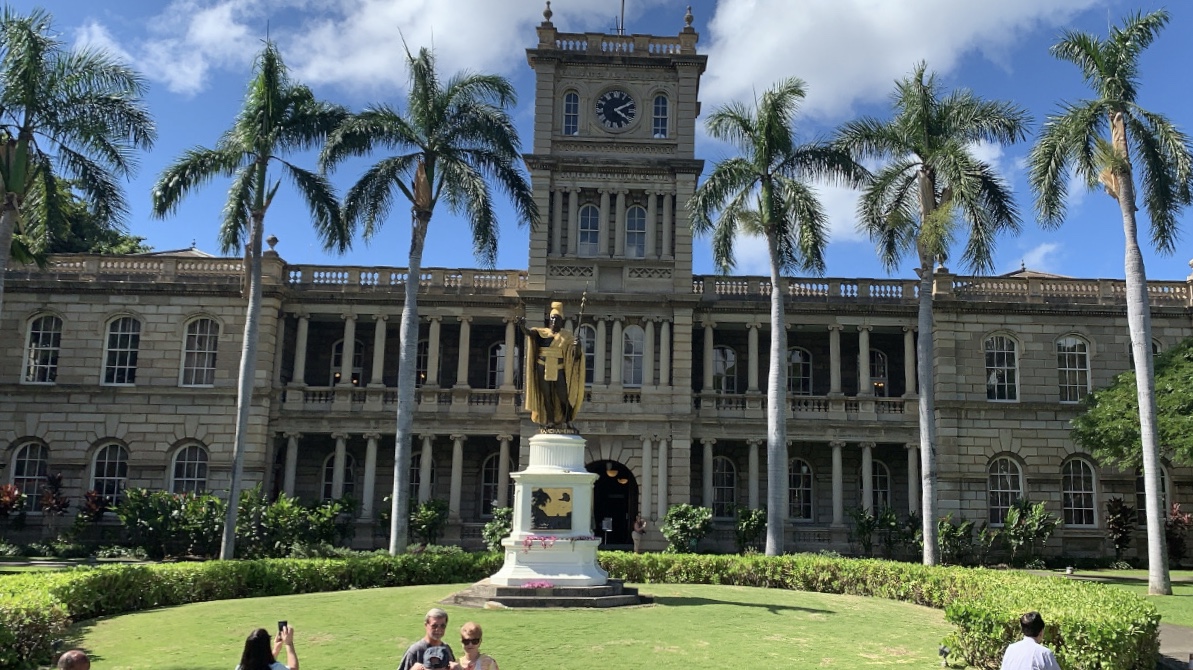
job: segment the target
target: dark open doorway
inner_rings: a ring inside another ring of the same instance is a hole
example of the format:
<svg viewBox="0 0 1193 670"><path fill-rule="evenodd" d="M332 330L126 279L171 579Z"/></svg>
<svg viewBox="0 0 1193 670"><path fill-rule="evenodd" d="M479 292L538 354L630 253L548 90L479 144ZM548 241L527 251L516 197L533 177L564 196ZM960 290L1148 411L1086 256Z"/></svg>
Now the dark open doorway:
<svg viewBox="0 0 1193 670"><path fill-rule="evenodd" d="M598 475L594 488L593 509L594 513L593 526L595 535L603 541L605 548L620 546L627 548L632 547L631 527L638 510L638 489L636 479L628 467L615 461L606 461L602 460L588 464L585 469ZM606 533L606 521L608 529Z"/></svg>

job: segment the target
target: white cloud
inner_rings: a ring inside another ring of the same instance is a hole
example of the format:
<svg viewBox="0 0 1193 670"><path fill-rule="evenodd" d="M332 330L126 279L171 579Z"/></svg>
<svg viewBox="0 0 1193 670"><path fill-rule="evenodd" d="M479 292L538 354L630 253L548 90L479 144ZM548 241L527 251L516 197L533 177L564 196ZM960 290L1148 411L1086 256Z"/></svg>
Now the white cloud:
<svg viewBox="0 0 1193 670"><path fill-rule="evenodd" d="M1078 12L1102 0L1007 0L981 3L950 0L919 0L915 2L892 2L885 0L738 0L720 3L710 24L709 69L701 88L705 104L716 105L767 89L780 78L797 75L810 85L806 109L816 116L835 117L847 114L855 103L885 99L895 80L908 74L916 61L926 60L933 71L948 74L965 54L976 51L996 62L1003 63L1006 51L1025 30L1061 24Z"/></svg>
<svg viewBox="0 0 1193 670"><path fill-rule="evenodd" d="M1029 269L1046 272L1055 272L1055 268L1063 247L1059 243L1051 242L1046 242L1033 247L1024 254L1021 260L1022 265Z"/></svg>

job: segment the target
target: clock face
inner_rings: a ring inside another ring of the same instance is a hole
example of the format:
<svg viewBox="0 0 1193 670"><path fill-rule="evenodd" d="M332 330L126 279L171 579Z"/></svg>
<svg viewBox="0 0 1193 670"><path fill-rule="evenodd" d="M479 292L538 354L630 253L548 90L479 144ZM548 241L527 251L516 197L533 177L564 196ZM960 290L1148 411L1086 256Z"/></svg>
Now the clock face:
<svg viewBox="0 0 1193 670"><path fill-rule="evenodd" d="M626 127L636 118L637 112L636 104L632 97L625 91L617 89L613 89L601 95L596 102L595 112L597 117L604 126L609 129L618 129Z"/></svg>

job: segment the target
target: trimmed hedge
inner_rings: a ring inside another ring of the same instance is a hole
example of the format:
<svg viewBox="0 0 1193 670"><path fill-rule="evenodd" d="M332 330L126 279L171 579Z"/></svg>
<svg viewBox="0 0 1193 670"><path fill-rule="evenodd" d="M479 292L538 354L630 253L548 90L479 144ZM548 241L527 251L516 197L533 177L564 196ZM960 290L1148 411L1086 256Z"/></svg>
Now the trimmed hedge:
<svg viewBox="0 0 1193 670"><path fill-rule="evenodd" d="M945 610L946 619L958 628L946 641L956 657L980 668L998 669L1005 645L1019 638L1018 618L1024 611L1039 610L1049 624L1044 637L1067 670L1153 670L1158 655L1160 618L1152 605L1128 592L1108 586L1010 571L925 566L870 559L849 559L807 554L776 557L642 554L612 552L600 554L600 562L612 577L640 583L686 583L739 585L867 596L898 600ZM499 554L436 553L339 559L291 559L81 568L55 573L33 573L0 577L0 668L27 668L48 657L52 638L63 634L69 622L156 607L222 599L281 595L362 588L477 581L499 569L503 557Z"/></svg>

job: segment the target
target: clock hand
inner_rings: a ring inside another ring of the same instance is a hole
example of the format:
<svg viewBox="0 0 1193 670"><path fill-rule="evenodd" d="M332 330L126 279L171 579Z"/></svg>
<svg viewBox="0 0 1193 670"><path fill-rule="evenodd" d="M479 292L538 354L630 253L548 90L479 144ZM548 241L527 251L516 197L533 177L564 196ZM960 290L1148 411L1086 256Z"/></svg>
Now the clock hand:
<svg viewBox="0 0 1193 670"><path fill-rule="evenodd" d="M630 107L632 107L632 103L626 103L614 109L614 111L628 121L630 118L625 112L624 110Z"/></svg>

